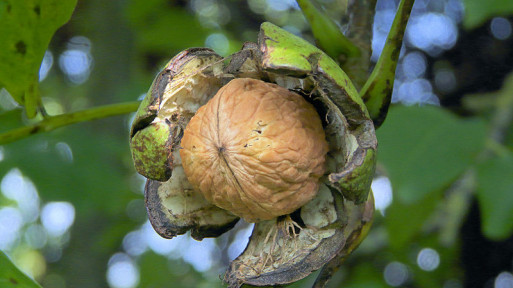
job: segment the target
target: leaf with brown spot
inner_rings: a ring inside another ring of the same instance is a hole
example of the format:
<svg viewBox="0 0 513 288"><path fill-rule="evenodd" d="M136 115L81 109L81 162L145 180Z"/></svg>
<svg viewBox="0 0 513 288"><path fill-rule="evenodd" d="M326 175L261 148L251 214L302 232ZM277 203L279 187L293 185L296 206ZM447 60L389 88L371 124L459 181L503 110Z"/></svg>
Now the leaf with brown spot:
<svg viewBox="0 0 513 288"><path fill-rule="evenodd" d="M58 0L26 0L22 1L16 0L1 0L0 5L0 39L0 84L0 89L5 88L19 104L25 106L27 116L31 118L35 116L38 109L41 109L41 101L38 88L39 74L39 69L46 50L55 31L69 20L77 1L69 0L62 1Z"/></svg>
<svg viewBox="0 0 513 288"><path fill-rule="evenodd" d="M0 287L5 288L42 288L41 286L17 268L3 251L0 251Z"/></svg>

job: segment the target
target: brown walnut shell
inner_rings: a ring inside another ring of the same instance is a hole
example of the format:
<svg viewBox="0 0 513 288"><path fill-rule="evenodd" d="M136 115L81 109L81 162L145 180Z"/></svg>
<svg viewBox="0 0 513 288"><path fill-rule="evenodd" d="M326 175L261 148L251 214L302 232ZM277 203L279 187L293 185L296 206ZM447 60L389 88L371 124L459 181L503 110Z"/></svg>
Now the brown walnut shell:
<svg viewBox="0 0 513 288"><path fill-rule="evenodd" d="M208 201L250 222L272 219L282 215L290 214L308 202L316 195L319 185L319 179L325 171L325 159L328 147L321 121L314 107L301 96L277 85L250 78L239 78L230 81L205 105L199 109L186 128L182 140L180 154L185 172L189 181L196 190L201 192Z"/></svg>

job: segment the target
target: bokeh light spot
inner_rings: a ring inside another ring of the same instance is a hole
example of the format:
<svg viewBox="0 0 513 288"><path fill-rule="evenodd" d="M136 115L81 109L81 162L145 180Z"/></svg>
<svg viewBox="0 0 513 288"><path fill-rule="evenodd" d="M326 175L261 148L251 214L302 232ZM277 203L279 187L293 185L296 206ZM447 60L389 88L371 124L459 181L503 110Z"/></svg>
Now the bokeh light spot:
<svg viewBox="0 0 513 288"><path fill-rule="evenodd" d="M35 221L39 215L39 196L34 184L28 177L24 177L18 168L13 168L5 175L0 183L0 188L4 196L9 199L16 201L19 209L22 214L24 222L29 223Z"/></svg>
<svg viewBox="0 0 513 288"><path fill-rule="evenodd" d="M211 48L221 55L225 55L228 54L229 50L229 42L227 38L224 34L220 33L213 33L208 36L205 41L205 45L210 48Z"/></svg>
<svg viewBox="0 0 513 288"><path fill-rule="evenodd" d="M513 274L509 272L503 271L505 272L501 272L496 278L494 282L494 288L513 288Z"/></svg>
<svg viewBox="0 0 513 288"><path fill-rule="evenodd" d="M388 264L387 264L384 270L384 278L387 284L394 287L397 287L402 285L405 284L409 277L409 275L408 268L403 264L399 262L392 262Z"/></svg>
<svg viewBox="0 0 513 288"><path fill-rule="evenodd" d="M38 224L33 224L26 229L24 236L25 240L29 246L35 249L40 249L44 247L46 245L47 241L47 233L43 226L42 226Z"/></svg>
<svg viewBox="0 0 513 288"><path fill-rule="evenodd" d="M374 196L375 202L375 206L376 210L380 211L383 216L386 208L392 203L393 198L391 182L387 177L382 176L374 179L371 185L371 188Z"/></svg>
<svg viewBox="0 0 513 288"><path fill-rule="evenodd" d="M206 238L201 241L196 241L192 239L188 238L189 242L189 246L185 253L183 253L183 260L192 265L196 271L200 272L204 272L212 268L215 260L214 258L215 250L218 249L214 239L210 238Z"/></svg>
<svg viewBox="0 0 513 288"><path fill-rule="evenodd" d="M166 256L167 255L174 251L179 251L183 249L177 249L177 246L180 245L183 240L184 236L183 235L175 237L172 241L163 238L155 232L149 221L143 225L142 229L145 241L149 248L154 252L158 254Z"/></svg>
<svg viewBox="0 0 513 288"><path fill-rule="evenodd" d="M68 163L72 163L73 161L73 153L71 148L67 143L63 142L59 142L55 145L56 151L57 149L58 154L64 162Z"/></svg>
<svg viewBox="0 0 513 288"><path fill-rule="evenodd" d="M374 18L373 29L372 50L371 61L376 62L378 59L382 51L385 44L386 38L393 22L395 14L395 8L391 9L385 9L376 11L375 17Z"/></svg>
<svg viewBox="0 0 513 288"><path fill-rule="evenodd" d="M299 9L299 7L296 1L294 0L267 0L267 3L270 8L277 11L285 11L291 9Z"/></svg>
<svg viewBox="0 0 513 288"><path fill-rule="evenodd" d="M439 100L437 96L432 93L432 85L427 79L421 78L414 79L416 80L402 82L398 81L395 83L394 90L392 97L392 102L395 103L399 102L408 105L412 105L417 104L421 105L426 104L435 105L439 105Z"/></svg>
<svg viewBox="0 0 513 288"><path fill-rule="evenodd" d="M75 84L81 84L85 82L89 77L89 72L90 66L92 62L91 56L86 52L79 50L66 50L60 55L59 60L59 65L61 69L67 76L70 81Z"/></svg>
<svg viewBox="0 0 513 288"><path fill-rule="evenodd" d="M41 214L41 221L43 225L47 231L49 235L56 237L62 236L71 226L73 224L75 216L75 208L71 203L67 202L48 202L43 208Z"/></svg>
<svg viewBox="0 0 513 288"><path fill-rule="evenodd" d="M228 248L228 256L230 260L232 260L239 256L244 250L246 247L249 241L249 237L250 237L253 230L254 224L247 224L247 226L239 230L236 234L234 240L230 245Z"/></svg>
<svg viewBox="0 0 513 288"><path fill-rule="evenodd" d="M92 56L90 52L91 46L91 41L87 38L83 36L75 36L68 41L67 48L59 57L59 67L72 83L77 84L81 84L88 80L92 68L93 60Z"/></svg>
<svg viewBox="0 0 513 288"><path fill-rule="evenodd" d="M405 55L402 61L402 65L401 65L404 74L407 79L411 79L418 78L423 76L426 70L427 66L427 62L426 58L422 52L417 51L411 52Z"/></svg>
<svg viewBox="0 0 513 288"><path fill-rule="evenodd" d="M15 252L14 255L14 261L19 268L24 272L29 275L33 278L38 278L45 274L46 268L46 262L44 257L39 251L30 249L23 249Z"/></svg>
<svg viewBox="0 0 513 288"><path fill-rule="evenodd" d="M11 207L5 207L0 209L0 250L9 250L18 238L19 231L23 225L23 218L19 210L15 208Z"/></svg>
<svg viewBox="0 0 513 288"><path fill-rule="evenodd" d="M417 265L423 270L428 271L432 271L436 269L439 265L440 263L440 258L439 254L436 250L429 248L424 248L418 253L417 258Z"/></svg>
<svg viewBox="0 0 513 288"><path fill-rule="evenodd" d="M50 52L52 51L47 50L44 55L43 60L40 67L39 74L39 80L40 82L44 80L47 76L52 67L54 62L54 58L52 53Z"/></svg>
<svg viewBox="0 0 513 288"><path fill-rule="evenodd" d="M7 111L12 110L18 107L19 106L18 104L11 95L5 88L1 88L0 91L0 109L3 110Z"/></svg>
<svg viewBox="0 0 513 288"><path fill-rule="evenodd" d="M44 250L44 254L45 258L48 263L54 263L60 260L62 256L63 251L61 246L59 245L47 245Z"/></svg>
<svg viewBox="0 0 513 288"><path fill-rule="evenodd" d="M126 207L126 213L129 218L136 222L140 223L144 222L147 218L145 203L146 202L142 199L134 199L129 202Z"/></svg>
<svg viewBox="0 0 513 288"><path fill-rule="evenodd" d="M462 288L463 286L460 280L456 279L450 279L446 281L445 281L443 285L443 288Z"/></svg>
<svg viewBox="0 0 513 288"><path fill-rule="evenodd" d="M110 258L107 273L107 280L111 288L131 288L136 287L139 283L139 272L138 268L131 258L127 255L122 253L117 253Z"/></svg>
<svg viewBox="0 0 513 288"><path fill-rule="evenodd" d="M508 19L501 17L497 17L493 18L490 24L490 28L492 35L496 38L500 40L505 40L511 36L512 32L512 27L511 23Z"/></svg>
<svg viewBox="0 0 513 288"><path fill-rule="evenodd" d="M122 244L123 248L129 255L134 256L138 256L142 254L147 250L148 246L145 241L144 236L142 230L137 230L129 233L124 237Z"/></svg>
<svg viewBox="0 0 513 288"><path fill-rule="evenodd" d="M408 41L414 46L424 51L433 56L440 54L443 50L447 50L453 47L456 42L458 35L458 30L453 20L444 14L430 12L417 17L411 17L406 33Z"/></svg>
<svg viewBox="0 0 513 288"><path fill-rule="evenodd" d="M456 89L457 85L457 81L456 76L453 71L452 69L444 68L436 71L435 74L434 80L436 88L443 93L447 94L450 93Z"/></svg>
<svg viewBox="0 0 513 288"><path fill-rule="evenodd" d="M454 22L459 23L462 21L464 14L464 8L463 4L461 0L448 0L445 5L444 9L444 13L451 18Z"/></svg>
<svg viewBox="0 0 513 288"><path fill-rule="evenodd" d="M57 99L49 97L43 97L42 99L46 112L50 115L59 115L65 113L64 108L60 101Z"/></svg>
<svg viewBox="0 0 513 288"><path fill-rule="evenodd" d="M248 5L249 7L254 13L259 14L264 14L268 7L267 1L265 0L248 0Z"/></svg>

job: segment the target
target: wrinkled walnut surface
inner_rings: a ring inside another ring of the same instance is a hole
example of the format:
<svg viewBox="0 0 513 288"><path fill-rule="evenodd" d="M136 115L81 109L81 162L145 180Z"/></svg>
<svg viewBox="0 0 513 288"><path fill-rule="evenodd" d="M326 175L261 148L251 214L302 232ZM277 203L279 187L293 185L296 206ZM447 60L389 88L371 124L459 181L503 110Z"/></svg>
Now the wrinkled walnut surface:
<svg viewBox="0 0 513 288"><path fill-rule="evenodd" d="M249 78L239 78L231 81L219 90L215 96L205 105L200 108L185 129L181 144L180 155L187 178L196 190L201 192L208 201L241 217L250 222L273 219L278 216L291 213L311 200L317 194L319 177L324 173L325 158L328 148L320 118L313 106L299 95L277 85Z"/></svg>

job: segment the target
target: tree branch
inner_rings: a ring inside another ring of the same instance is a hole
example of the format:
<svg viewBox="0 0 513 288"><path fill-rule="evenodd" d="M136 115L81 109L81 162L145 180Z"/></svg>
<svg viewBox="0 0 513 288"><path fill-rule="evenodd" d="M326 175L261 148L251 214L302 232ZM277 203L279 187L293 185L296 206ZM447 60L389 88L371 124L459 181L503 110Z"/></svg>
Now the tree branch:
<svg viewBox="0 0 513 288"><path fill-rule="evenodd" d="M0 134L0 145L10 143L38 133L51 131L58 128L69 125L81 122L99 119L128 113L136 111L140 103L138 100L133 102L130 102L108 105L60 115L48 117L34 124L11 130Z"/></svg>
<svg viewBox="0 0 513 288"><path fill-rule="evenodd" d="M358 57L350 57L341 65L342 69L346 72L357 88L357 91L361 89L368 77L370 65L370 59L372 52L371 46L375 8L377 0L353 0L348 2L348 8L346 16L342 21L343 24L347 24L347 30L346 35L348 39L358 47L361 53Z"/></svg>

